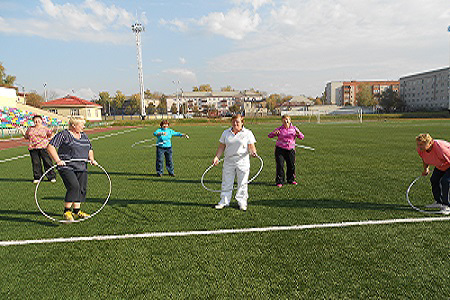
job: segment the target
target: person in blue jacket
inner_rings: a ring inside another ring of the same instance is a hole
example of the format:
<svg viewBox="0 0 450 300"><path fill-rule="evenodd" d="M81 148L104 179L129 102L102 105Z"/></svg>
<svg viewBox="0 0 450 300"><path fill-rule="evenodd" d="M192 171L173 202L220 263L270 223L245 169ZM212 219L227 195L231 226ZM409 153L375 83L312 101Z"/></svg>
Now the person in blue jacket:
<svg viewBox="0 0 450 300"><path fill-rule="evenodd" d="M187 134L180 133L173 130L169 128L169 120L163 120L160 124L160 128L156 130L153 134L157 138L156 149L156 170L157 176L161 177L163 173L163 155L165 158L166 164L166 168L170 176L175 177L173 162L172 157L172 147L171 140L172 136L177 136L189 138Z"/></svg>

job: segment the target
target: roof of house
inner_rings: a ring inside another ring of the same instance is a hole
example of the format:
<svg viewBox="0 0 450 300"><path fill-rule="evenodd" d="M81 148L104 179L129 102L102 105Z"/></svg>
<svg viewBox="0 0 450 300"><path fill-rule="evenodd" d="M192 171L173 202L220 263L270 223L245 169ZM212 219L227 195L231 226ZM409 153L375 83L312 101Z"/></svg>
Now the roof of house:
<svg viewBox="0 0 450 300"><path fill-rule="evenodd" d="M63 106L70 107L84 107L88 106L93 107L91 106L98 107L102 107L101 105L73 96L67 95L65 97L50 101L46 102L42 102L41 105L43 107L59 107Z"/></svg>

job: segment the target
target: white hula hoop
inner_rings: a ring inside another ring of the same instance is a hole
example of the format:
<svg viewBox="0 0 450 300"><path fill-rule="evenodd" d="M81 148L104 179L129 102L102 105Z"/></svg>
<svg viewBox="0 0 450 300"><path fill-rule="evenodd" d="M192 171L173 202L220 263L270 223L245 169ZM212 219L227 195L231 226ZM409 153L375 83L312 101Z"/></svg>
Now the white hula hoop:
<svg viewBox="0 0 450 300"><path fill-rule="evenodd" d="M50 168L42 175L37 184L35 190L35 201L37 206L39 210L44 216L53 221L63 223L74 223L83 221L93 217L94 216L102 210L109 200L111 193L112 187L111 180L109 175L106 171L101 165L97 164L97 168L98 167L104 172L107 177L109 181L109 193L101 207L96 211L93 213L88 217L71 221L67 220L58 220L50 216L43 211L39 204L37 194L39 186L44 177L52 170L59 166L55 165ZM73 159L64 161L66 163L77 161L85 162L89 162L88 161L87 159Z"/></svg>
<svg viewBox="0 0 450 300"><path fill-rule="evenodd" d="M214 167L214 165L210 165L205 171L202 176L201 179L201 183L204 189L205 189L211 192L225 192L230 190L226 190L225 191L221 190L216 190L206 187L204 183L204 177L209 170ZM258 157L261 163L260 169L258 171L246 184L248 184L255 180L262 170L264 165L262 158L258 155L255 157ZM233 190L237 189L237 187L233 187L231 190ZM219 163L223 161L223 159L221 159L220 158Z"/></svg>
<svg viewBox="0 0 450 300"><path fill-rule="evenodd" d="M308 150L315 151L315 148L311 147L298 144L295 144L295 148L296 147L302 148ZM271 139L276 142L278 141L275 139Z"/></svg>
<svg viewBox="0 0 450 300"><path fill-rule="evenodd" d="M154 138L150 138L152 139L145 139L134 143L130 146L133 148L144 143L154 140Z"/></svg>
<svg viewBox="0 0 450 300"><path fill-rule="evenodd" d="M417 207L412 204L409 198L409 192L411 188L421 177L426 177L421 175L422 176L419 176L415 179L412 182L409 186L406 192L406 197L407 201L409 204L413 209L423 213L432 214L441 214L441 212L439 211L431 211L423 210Z"/></svg>
<svg viewBox="0 0 450 300"><path fill-rule="evenodd" d="M315 148L310 147L298 144L295 144L296 147L298 147L308 150L315 151Z"/></svg>

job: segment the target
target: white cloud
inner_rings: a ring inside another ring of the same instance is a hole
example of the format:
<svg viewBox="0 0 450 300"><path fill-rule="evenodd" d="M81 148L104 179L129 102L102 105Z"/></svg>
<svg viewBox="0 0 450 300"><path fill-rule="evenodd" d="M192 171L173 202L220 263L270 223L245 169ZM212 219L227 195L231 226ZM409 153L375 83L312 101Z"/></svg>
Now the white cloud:
<svg viewBox="0 0 450 300"><path fill-rule="evenodd" d="M197 80L196 79L196 75L193 71L186 69L179 68L177 69L167 69L162 72L175 75L180 77L181 78L187 79L193 81Z"/></svg>
<svg viewBox="0 0 450 300"><path fill-rule="evenodd" d="M271 0L233 0L232 2L238 5L247 4L249 4L254 8L252 9L256 10L265 5L274 2Z"/></svg>
<svg viewBox="0 0 450 300"><path fill-rule="evenodd" d="M205 27L209 31L216 34L224 36L231 39L242 40L248 33L256 31L257 28L261 21L260 17L257 13L253 13L248 10L243 10L239 8L233 8L225 14L221 12L213 12L201 18L198 22L198 24Z"/></svg>
<svg viewBox="0 0 450 300"><path fill-rule="evenodd" d="M170 30L175 31L184 32L188 31L189 27L187 23L187 22L182 21L177 19L171 20L160 19L159 24L164 26L168 26Z"/></svg>
<svg viewBox="0 0 450 300"><path fill-rule="evenodd" d="M186 64L186 59L182 57L179 57L180 63L182 64Z"/></svg>
<svg viewBox="0 0 450 300"><path fill-rule="evenodd" d="M132 38L128 31L133 19L132 15L124 9L112 5L108 6L102 2L97 0L86 0L80 4L73 4L69 3L61 4L56 4L51 0L40 0L40 5L32 17L26 18L6 18L0 19L0 31L12 34L21 34L68 41L71 40L78 40L94 42L108 42L117 44L129 42Z"/></svg>
<svg viewBox="0 0 450 300"><path fill-rule="evenodd" d="M396 1L378 0L359 1L345 0L287 0L267 8L270 12L258 11L265 17L253 34L246 36L245 43L238 43L232 51L210 60L209 64L211 72L244 73L255 79L257 75L266 77L257 79L269 86L271 81L284 92L304 92L314 96L313 90L330 80L369 79L397 79L408 72L425 70L448 65L448 17L450 13L447 0L430 0L425 3L419 0L400 0ZM283 81L291 83L290 91Z"/></svg>

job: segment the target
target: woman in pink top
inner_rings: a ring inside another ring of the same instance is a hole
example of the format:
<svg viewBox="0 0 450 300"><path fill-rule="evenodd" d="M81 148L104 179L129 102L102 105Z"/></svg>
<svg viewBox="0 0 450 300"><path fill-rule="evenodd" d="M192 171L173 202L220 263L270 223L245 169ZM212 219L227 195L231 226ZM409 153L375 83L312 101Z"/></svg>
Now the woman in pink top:
<svg viewBox="0 0 450 300"><path fill-rule="evenodd" d="M28 128L26 132L21 127L20 129L25 138L25 139L29 140L29 144L28 149L29 150L32 162L33 174L34 178L33 182L38 183L43 173L42 168L42 162L46 171L54 164L48 154L46 149L53 134L53 132L47 127L43 125L43 121L40 115L33 116L33 121L35 125ZM56 182L56 175L53 170L48 172L46 176L52 183Z"/></svg>
<svg viewBox="0 0 450 300"><path fill-rule="evenodd" d="M433 196L436 202L426 207L432 208L440 208L443 214L450 214L449 199L450 173L450 143L443 140L435 140L428 134L421 134L416 137L417 149L419 155L422 159L423 163L423 170L422 175L425 176L430 174L429 165L434 165L435 167L432 175L430 179L431 183Z"/></svg>
<svg viewBox="0 0 450 300"><path fill-rule="evenodd" d="M275 150L276 168L276 183L277 187L282 187L285 179L284 168L284 161L286 161L287 170L286 171L286 179L289 184L297 185L297 182L295 180L295 138L303 139L304 135L300 132L298 128L292 125L290 117L285 114L282 118L283 125L275 129L275 130L268 134L268 138L278 137L276 144Z"/></svg>

